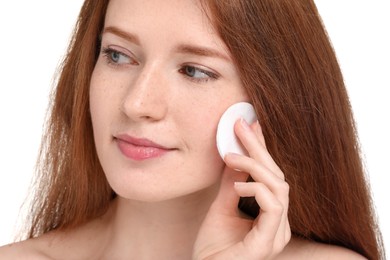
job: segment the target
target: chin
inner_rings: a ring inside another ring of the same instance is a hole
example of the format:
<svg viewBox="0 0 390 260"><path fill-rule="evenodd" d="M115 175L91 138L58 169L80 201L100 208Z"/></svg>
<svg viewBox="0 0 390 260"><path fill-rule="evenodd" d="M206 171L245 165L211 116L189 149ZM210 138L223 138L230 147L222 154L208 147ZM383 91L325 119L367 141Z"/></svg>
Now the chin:
<svg viewBox="0 0 390 260"><path fill-rule="evenodd" d="M116 158L111 158L102 163L103 169L110 186L119 197L130 200L146 202L159 202L195 196L202 194L206 194L213 187L219 186L220 177L224 167L224 165L218 154L205 158L200 158L200 160L187 160L180 158L170 158L142 163L134 163L130 164L124 163Z"/></svg>
<svg viewBox="0 0 390 260"><path fill-rule="evenodd" d="M214 194L214 192L219 186L219 177L216 176L215 178L211 178L205 181L205 180L199 183L190 182L186 183L172 182L161 183L159 184L143 182L135 182L138 183L146 183L144 184L135 184L134 182L128 183L118 180L111 183L110 184L115 193L121 198L140 202L153 203L167 201L172 201L176 199L182 199L199 196L206 196L210 193Z"/></svg>

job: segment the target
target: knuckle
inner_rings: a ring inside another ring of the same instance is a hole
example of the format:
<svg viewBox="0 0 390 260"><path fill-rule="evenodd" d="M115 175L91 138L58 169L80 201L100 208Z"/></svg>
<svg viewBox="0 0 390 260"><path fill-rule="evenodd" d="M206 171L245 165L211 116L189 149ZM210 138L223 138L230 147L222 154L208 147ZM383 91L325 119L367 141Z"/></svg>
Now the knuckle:
<svg viewBox="0 0 390 260"><path fill-rule="evenodd" d="M276 215L282 216L280 215L282 215L284 211L284 207L282 203L278 202L275 202L270 209L270 211L271 211Z"/></svg>
<svg viewBox="0 0 390 260"><path fill-rule="evenodd" d="M278 191L285 195L288 195L290 190L290 187L288 183L284 181L281 180L277 185L277 187Z"/></svg>
<svg viewBox="0 0 390 260"><path fill-rule="evenodd" d="M290 189L290 187L288 183L284 181L281 185L281 189L284 193L288 194Z"/></svg>

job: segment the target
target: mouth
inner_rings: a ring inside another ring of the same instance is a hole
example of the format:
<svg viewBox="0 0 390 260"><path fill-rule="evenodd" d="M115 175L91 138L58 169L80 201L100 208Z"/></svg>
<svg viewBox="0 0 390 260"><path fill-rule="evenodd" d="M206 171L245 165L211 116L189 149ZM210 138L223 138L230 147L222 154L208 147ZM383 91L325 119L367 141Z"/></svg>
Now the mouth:
<svg viewBox="0 0 390 260"><path fill-rule="evenodd" d="M138 138L132 137L128 135L119 135L114 137L119 149L124 156L130 159L137 161L141 161L149 159L157 158L178 149L174 148L170 148L156 143L148 139L142 138Z"/></svg>

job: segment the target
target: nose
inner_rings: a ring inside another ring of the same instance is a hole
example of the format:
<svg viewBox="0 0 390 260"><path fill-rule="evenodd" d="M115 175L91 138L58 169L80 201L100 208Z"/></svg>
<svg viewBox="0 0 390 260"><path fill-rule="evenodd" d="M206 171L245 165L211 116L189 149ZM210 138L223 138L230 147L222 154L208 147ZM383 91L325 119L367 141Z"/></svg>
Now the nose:
<svg viewBox="0 0 390 260"><path fill-rule="evenodd" d="M162 74L161 70L156 66L151 66L147 67L145 66L129 85L127 89L127 93L124 97L121 107L122 112L130 119L134 121L146 120L153 121L157 121L163 119L167 113L168 107L167 99L169 85L166 78Z"/></svg>

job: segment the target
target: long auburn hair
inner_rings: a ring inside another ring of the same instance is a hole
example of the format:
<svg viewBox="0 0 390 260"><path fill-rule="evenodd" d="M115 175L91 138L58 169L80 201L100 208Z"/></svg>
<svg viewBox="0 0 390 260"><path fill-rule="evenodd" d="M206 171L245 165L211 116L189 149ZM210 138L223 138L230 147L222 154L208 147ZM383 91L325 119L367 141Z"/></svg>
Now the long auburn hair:
<svg viewBox="0 0 390 260"><path fill-rule="evenodd" d="M241 79L254 105L263 130L269 152L285 174L286 179L290 186L289 220L293 234L309 240L347 247L371 259L380 259L385 257L380 233L378 228L366 177L363 169L352 111L337 60L313 0L292 1L288 0L201 0L202 5L219 34L229 49L240 74ZM33 199L28 237L35 237L54 229L65 229L75 227L105 213L110 202L115 196L106 179L98 159L94 144L89 107L89 88L91 76L100 48L99 41L109 0L86 0L79 15L78 21L51 100L50 112L37 166L36 192ZM260 209L252 199L245 199L239 204L242 210L255 217Z"/></svg>

